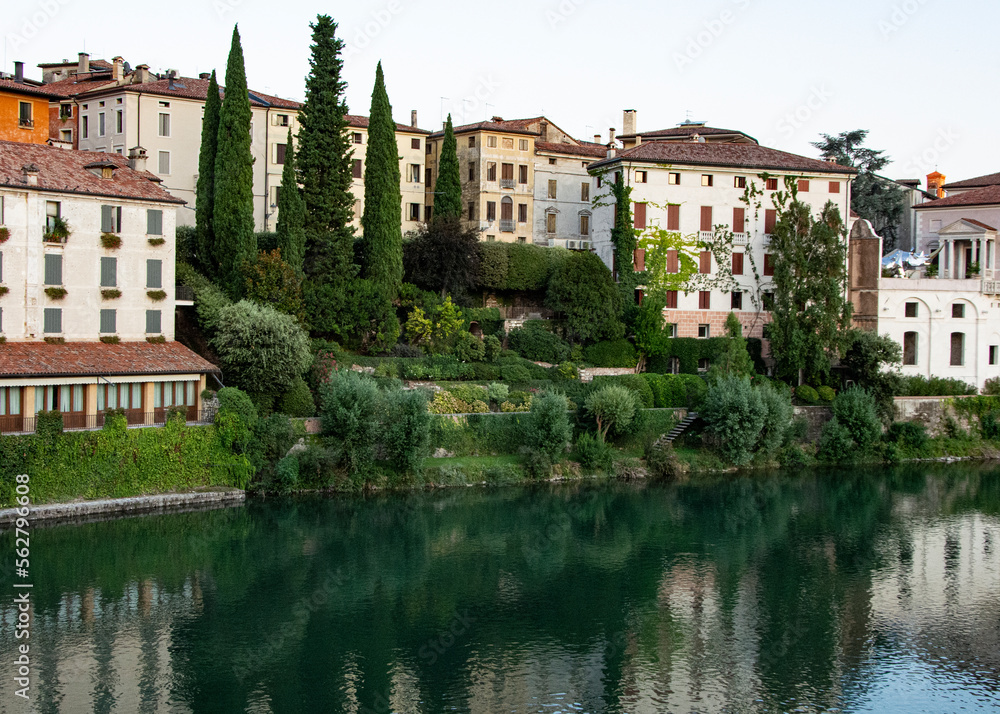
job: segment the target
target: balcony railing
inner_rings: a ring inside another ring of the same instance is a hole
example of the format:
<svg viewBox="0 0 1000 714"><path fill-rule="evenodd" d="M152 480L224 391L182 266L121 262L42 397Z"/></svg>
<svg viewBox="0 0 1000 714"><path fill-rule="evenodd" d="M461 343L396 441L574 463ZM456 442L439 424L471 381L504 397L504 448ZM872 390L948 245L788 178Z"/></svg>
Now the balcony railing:
<svg viewBox="0 0 1000 714"><path fill-rule="evenodd" d="M31 119L19 118L19 126L23 128L34 128L34 121Z"/></svg>
<svg viewBox="0 0 1000 714"><path fill-rule="evenodd" d="M734 245L744 245L744 246L749 244L749 234L744 232L740 232L738 233L733 233L733 241Z"/></svg>
<svg viewBox="0 0 1000 714"><path fill-rule="evenodd" d="M714 231L699 231L699 241L708 243L713 241L715 235Z"/></svg>
<svg viewBox="0 0 1000 714"><path fill-rule="evenodd" d="M97 430L103 428L106 419L105 414L86 414L64 413L63 418L63 427L65 431ZM163 408L148 412L137 410L124 410L128 427L150 427L163 426L167 419L169 408ZM0 417L0 434L29 434L35 432L37 418L33 416L10 415ZM186 407L186 424L209 424L214 422L217 409L197 410L192 407Z"/></svg>
<svg viewBox="0 0 1000 714"><path fill-rule="evenodd" d="M514 232L515 226L515 222L511 219L500 219L500 228L501 232Z"/></svg>
<svg viewBox="0 0 1000 714"><path fill-rule="evenodd" d="M185 285L175 285L175 300L180 301L188 301L193 302L195 299L195 294L193 288Z"/></svg>
<svg viewBox="0 0 1000 714"><path fill-rule="evenodd" d="M501 188L506 189L514 189L516 184L514 179L500 178L500 184Z"/></svg>

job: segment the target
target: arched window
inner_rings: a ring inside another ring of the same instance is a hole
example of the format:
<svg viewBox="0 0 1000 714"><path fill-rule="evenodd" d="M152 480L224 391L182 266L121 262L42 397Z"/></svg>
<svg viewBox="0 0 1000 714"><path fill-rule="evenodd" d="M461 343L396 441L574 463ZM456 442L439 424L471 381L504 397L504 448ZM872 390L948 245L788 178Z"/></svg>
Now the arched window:
<svg viewBox="0 0 1000 714"><path fill-rule="evenodd" d="M513 207L513 202L511 196L504 196L501 201L501 214L500 219L502 232L514 232Z"/></svg>
<svg viewBox="0 0 1000 714"><path fill-rule="evenodd" d="M964 365L964 348L965 346L964 333L954 331L951 335L951 355L950 364L953 366L960 366Z"/></svg>
<svg viewBox="0 0 1000 714"><path fill-rule="evenodd" d="M918 336L917 332L909 331L904 333L903 348L903 365L917 365L918 343Z"/></svg>

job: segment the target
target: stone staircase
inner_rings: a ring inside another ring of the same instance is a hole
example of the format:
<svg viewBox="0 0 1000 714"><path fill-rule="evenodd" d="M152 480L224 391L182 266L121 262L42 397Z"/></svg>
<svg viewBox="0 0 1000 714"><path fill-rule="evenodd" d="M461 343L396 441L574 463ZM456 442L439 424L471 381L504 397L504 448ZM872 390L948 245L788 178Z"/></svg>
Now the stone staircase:
<svg viewBox="0 0 1000 714"><path fill-rule="evenodd" d="M660 444L669 444L684 433L700 416L695 412L689 412L687 416L668 433L661 436L657 443Z"/></svg>

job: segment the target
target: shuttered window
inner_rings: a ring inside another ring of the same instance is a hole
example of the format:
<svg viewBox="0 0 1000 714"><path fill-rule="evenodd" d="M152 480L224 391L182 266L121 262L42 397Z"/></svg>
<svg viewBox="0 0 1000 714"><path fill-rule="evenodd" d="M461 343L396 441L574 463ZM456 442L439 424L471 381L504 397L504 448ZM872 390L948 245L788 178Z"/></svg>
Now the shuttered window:
<svg viewBox="0 0 1000 714"><path fill-rule="evenodd" d="M634 203L634 227L637 229L646 229L646 203Z"/></svg>
<svg viewBox="0 0 1000 714"><path fill-rule="evenodd" d="M117 287L117 258L113 257L102 257L100 260L101 280L100 287Z"/></svg>
<svg viewBox="0 0 1000 714"><path fill-rule="evenodd" d="M147 234L152 235L162 235L162 210L156 209L147 209Z"/></svg>
<svg viewBox="0 0 1000 714"><path fill-rule="evenodd" d="M62 275L63 257L61 254L46 254L44 257L44 284L57 286L62 285L63 281Z"/></svg>
<svg viewBox="0 0 1000 714"><path fill-rule="evenodd" d="M678 250L668 250L666 258L666 273L675 274L679 272L679 267Z"/></svg>
<svg viewBox="0 0 1000 714"><path fill-rule="evenodd" d="M640 248L634 251L633 262L633 268L635 272L641 272L645 271L645 250Z"/></svg>
<svg viewBox="0 0 1000 714"><path fill-rule="evenodd" d="M776 209L765 209L765 222L764 231L767 235L773 233L776 223Z"/></svg>
<svg viewBox="0 0 1000 714"><path fill-rule="evenodd" d="M699 256L699 273L704 274L709 274L711 271L711 251L702 251Z"/></svg>
<svg viewBox="0 0 1000 714"><path fill-rule="evenodd" d="M527 204L522 203L518 205L518 222L522 223L526 223L528 221ZM470 206L472 205L470 201ZM470 212L471 215L471 209Z"/></svg>
<svg viewBox="0 0 1000 714"><path fill-rule="evenodd" d="M112 309L100 309L100 332L104 334L116 333L116 310Z"/></svg>
<svg viewBox="0 0 1000 714"><path fill-rule="evenodd" d="M275 162L278 164L284 164L287 150L287 144L279 143L276 146L276 151Z"/></svg>
<svg viewBox="0 0 1000 714"><path fill-rule="evenodd" d="M120 206L101 205L101 231L105 233L118 233L121 229L121 220L122 210Z"/></svg>
<svg viewBox="0 0 1000 714"><path fill-rule="evenodd" d="M162 288L162 260L156 259L147 259L147 288Z"/></svg>
<svg viewBox="0 0 1000 714"><path fill-rule="evenodd" d="M43 333L62 333L62 312L61 308L45 308L43 312Z"/></svg>
<svg viewBox="0 0 1000 714"><path fill-rule="evenodd" d="M766 181L766 190L770 190L773 191L778 189L778 178L767 178Z"/></svg>
<svg viewBox="0 0 1000 714"><path fill-rule="evenodd" d="M712 222L712 206L702 206L701 210L700 231L713 231Z"/></svg>
<svg viewBox="0 0 1000 714"><path fill-rule="evenodd" d="M773 254L764 254L764 265L763 272L764 276L774 276L774 269Z"/></svg>
<svg viewBox="0 0 1000 714"><path fill-rule="evenodd" d="M959 332L951 333L951 353L950 366L960 366L964 365L964 333Z"/></svg>
<svg viewBox="0 0 1000 714"><path fill-rule="evenodd" d="M674 204L668 206L667 227L668 230L675 231L680 230L679 225L680 221L679 217L680 207L679 205Z"/></svg>
<svg viewBox="0 0 1000 714"><path fill-rule="evenodd" d="M744 253L734 252L732 255L732 275L744 275Z"/></svg>
<svg viewBox="0 0 1000 714"><path fill-rule="evenodd" d="M835 181L831 181L829 184L829 193L840 193L840 182Z"/></svg>
<svg viewBox="0 0 1000 714"><path fill-rule="evenodd" d="M732 231L736 233L742 233L746 231L745 218L745 208L733 208L733 218Z"/></svg>
<svg viewBox="0 0 1000 714"><path fill-rule="evenodd" d="M711 291L699 291L699 309L704 310L710 309L710 302Z"/></svg>
<svg viewBox="0 0 1000 714"><path fill-rule="evenodd" d="M671 291L666 291L666 303L665 307L671 309L676 309L678 304L678 291L674 290L669 290Z"/></svg>
<svg viewBox="0 0 1000 714"><path fill-rule="evenodd" d="M145 332L148 334L158 334L162 332L161 327L161 312L158 310L146 310L146 328Z"/></svg>
<svg viewBox="0 0 1000 714"><path fill-rule="evenodd" d="M805 179L799 179L798 182L798 192L808 192L810 187L810 181Z"/></svg>
<svg viewBox="0 0 1000 714"><path fill-rule="evenodd" d="M352 177L358 179L362 178L362 161L359 159L354 159L352 163Z"/></svg>

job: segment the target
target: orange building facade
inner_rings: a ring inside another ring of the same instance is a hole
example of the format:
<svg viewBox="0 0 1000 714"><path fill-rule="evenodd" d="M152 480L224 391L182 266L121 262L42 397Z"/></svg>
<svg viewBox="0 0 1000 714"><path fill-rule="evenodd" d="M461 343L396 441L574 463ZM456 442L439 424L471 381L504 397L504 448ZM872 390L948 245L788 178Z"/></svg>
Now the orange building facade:
<svg viewBox="0 0 1000 714"><path fill-rule="evenodd" d="M0 82L0 140L13 141L22 143L45 144L50 137L50 101L59 97L45 88L3 79Z"/></svg>

